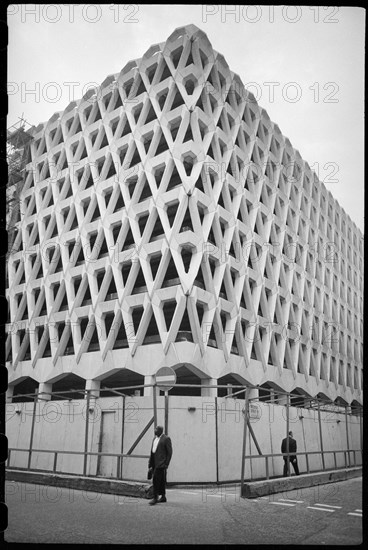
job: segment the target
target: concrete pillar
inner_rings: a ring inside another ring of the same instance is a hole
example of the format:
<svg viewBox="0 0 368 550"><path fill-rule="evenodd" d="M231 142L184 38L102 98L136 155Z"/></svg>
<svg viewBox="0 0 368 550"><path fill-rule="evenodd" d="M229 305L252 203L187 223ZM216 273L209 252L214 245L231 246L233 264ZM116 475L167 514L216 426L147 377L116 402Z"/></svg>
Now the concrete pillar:
<svg viewBox="0 0 368 550"><path fill-rule="evenodd" d="M11 404L14 391L14 386L8 386L6 393L6 402Z"/></svg>
<svg viewBox="0 0 368 550"><path fill-rule="evenodd" d="M249 388L248 393L249 399L253 399L257 398L258 400L259 394L259 390L257 389L252 389L254 388L250 389Z"/></svg>
<svg viewBox="0 0 368 550"><path fill-rule="evenodd" d="M286 405L287 403L287 395L281 394L282 395L278 395L278 403L281 405Z"/></svg>
<svg viewBox="0 0 368 550"><path fill-rule="evenodd" d="M154 384L155 380L155 376L153 375L148 375L144 377L144 384ZM153 394L153 387L146 387L145 386L143 395L146 396L152 396Z"/></svg>
<svg viewBox="0 0 368 550"><path fill-rule="evenodd" d="M37 401L47 401L51 400L52 384L50 383L40 383L39 385L38 392L38 396Z"/></svg>
<svg viewBox="0 0 368 550"><path fill-rule="evenodd" d="M219 388L207 388L205 387L201 389L201 396L206 397L217 397L217 389ZM208 385L212 384L216 385L218 382L218 380L213 378L206 378L201 380L201 385Z"/></svg>
<svg viewBox="0 0 368 550"><path fill-rule="evenodd" d="M89 379L91 380L86 380L85 389L88 390L93 390L89 392L90 394L90 400L94 400L99 397L100 397L100 388L101 382L96 380L93 380ZM85 395L86 399L87 395Z"/></svg>

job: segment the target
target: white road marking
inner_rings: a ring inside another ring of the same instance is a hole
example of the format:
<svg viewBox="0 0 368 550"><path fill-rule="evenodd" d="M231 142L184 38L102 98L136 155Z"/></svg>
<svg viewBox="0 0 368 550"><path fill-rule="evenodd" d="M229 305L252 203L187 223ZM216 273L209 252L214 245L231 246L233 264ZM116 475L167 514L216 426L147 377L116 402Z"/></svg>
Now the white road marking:
<svg viewBox="0 0 368 550"><path fill-rule="evenodd" d="M186 491L172 489L168 489L165 491L170 492L175 492L179 494L201 495L205 494L206 496L211 497L215 497L220 498L224 497L224 498L232 496L237 497L238 493L237 492L233 493L225 491L224 492L220 491L221 494L215 494L217 495L207 493L204 491L200 492Z"/></svg>
<svg viewBox="0 0 368 550"><path fill-rule="evenodd" d="M293 506L291 507L295 506L295 504L283 502L269 502L272 504L286 506Z"/></svg>
<svg viewBox="0 0 368 550"><path fill-rule="evenodd" d="M327 504L317 503L315 503L315 506L320 506L328 508L340 509L343 507L339 506L335 506Z"/></svg>
<svg viewBox="0 0 368 550"><path fill-rule="evenodd" d="M362 510L360 509L355 509L355 512L359 512L362 513Z"/></svg>
<svg viewBox="0 0 368 550"><path fill-rule="evenodd" d="M279 499L279 501L290 502L300 504L298 503L303 503L304 501L295 500L289 499L281 499L283 498Z"/></svg>
<svg viewBox="0 0 368 550"><path fill-rule="evenodd" d="M356 516L358 517L362 517L362 513L349 512L348 515Z"/></svg>
<svg viewBox="0 0 368 550"><path fill-rule="evenodd" d="M318 507L320 508L309 506L306 508L322 511L331 512L335 512L335 510L328 508L324 508Z"/></svg>

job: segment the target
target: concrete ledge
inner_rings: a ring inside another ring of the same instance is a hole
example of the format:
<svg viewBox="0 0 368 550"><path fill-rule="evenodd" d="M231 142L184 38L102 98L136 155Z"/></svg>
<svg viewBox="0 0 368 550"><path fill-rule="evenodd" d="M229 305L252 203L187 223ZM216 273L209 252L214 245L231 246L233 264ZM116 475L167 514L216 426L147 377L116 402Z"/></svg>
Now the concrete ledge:
<svg viewBox="0 0 368 550"><path fill-rule="evenodd" d="M22 470L14 470L8 469L6 472L6 480L27 483L39 484L49 486L63 487L72 488L76 490L89 491L100 493L106 493L141 498L146 498L146 490L150 485L147 483L134 482L113 480L79 476L71 476L60 474L41 473Z"/></svg>
<svg viewBox="0 0 368 550"><path fill-rule="evenodd" d="M281 478L244 483L241 496L244 498L255 498L281 492L324 484L347 480L354 477L358 477L362 475L362 467L353 468L329 471L307 474L286 478Z"/></svg>
<svg viewBox="0 0 368 550"><path fill-rule="evenodd" d="M78 490L127 496L139 498L147 498L146 491L151 484L146 482L122 481L98 478L49 473L7 469L5 478L9 481L38 484L49 486L72 488ZM344 469L293 476L289 478L279 478L245 483L241 496L245 498L254 498L301 488L342 481L362 475L362 466L353 468ZM189 484L171 483L167 486L188 488ZM194 484L192 488L198 488L198 484Z"/></svg>

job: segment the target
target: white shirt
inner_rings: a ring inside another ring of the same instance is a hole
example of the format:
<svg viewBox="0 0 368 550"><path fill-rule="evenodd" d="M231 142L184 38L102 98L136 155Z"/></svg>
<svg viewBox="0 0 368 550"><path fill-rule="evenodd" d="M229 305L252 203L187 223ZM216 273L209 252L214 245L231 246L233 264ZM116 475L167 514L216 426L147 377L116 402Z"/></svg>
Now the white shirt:
<svg viewBox="0 0 368 550"><path fill-rule="evenodd" d="M155 438L153 442L152 448L152 452L155 453L161 436L162 434L158 437L157 435Z"/></svg>

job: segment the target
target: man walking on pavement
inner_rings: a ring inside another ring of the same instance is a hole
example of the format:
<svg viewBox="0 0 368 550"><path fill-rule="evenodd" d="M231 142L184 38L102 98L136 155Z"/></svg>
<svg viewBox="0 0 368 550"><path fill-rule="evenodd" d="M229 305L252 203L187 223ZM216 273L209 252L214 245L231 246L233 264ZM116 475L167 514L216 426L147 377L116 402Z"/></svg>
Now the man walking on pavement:
<svg viewBox="0 0 368 550"><path fill-rule="evenodd" d="M289 453L297 453L297 443L293 436L293 432L289 430L289 437L283 439L281 449L281 453L287 453L289 450ZM284 461L283 476L287 478L288 472L288 464L289 458L294 470L296 475L299 475L299 471L297 459L296 455L292 455L283 457ZM287 439L289 440L289 448L287 451Z"/></svg>
<svg viewBox="0 0 368 550"><path fill-rule="evenodd" d="M152 470L153 474L152 478L153 484L153 497L149 504L154 506L157 502L162 503L167 502L166 495L166 472L172 456L172 446L171 439L163 433L163 427L158 425L155 429L155 434L156 436L153 441L148 466L148 468ZM157 498L161 495L160 499Z"/></svg>

